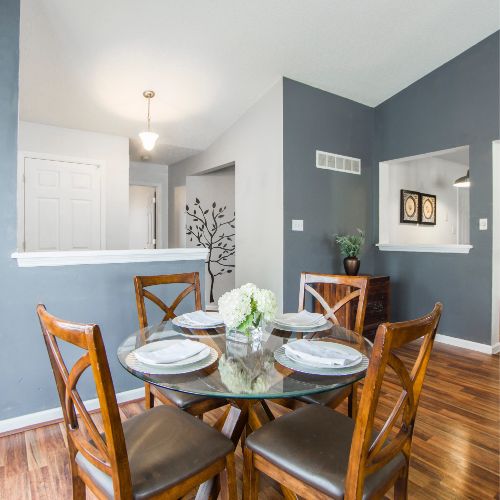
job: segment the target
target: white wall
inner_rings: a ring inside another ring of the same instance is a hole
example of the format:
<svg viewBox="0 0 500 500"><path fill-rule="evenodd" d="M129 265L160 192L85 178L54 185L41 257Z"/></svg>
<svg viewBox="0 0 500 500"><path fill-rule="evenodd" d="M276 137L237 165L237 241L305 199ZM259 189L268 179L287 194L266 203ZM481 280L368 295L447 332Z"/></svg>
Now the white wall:
<svg viewBox="0 0 500 500"><path fill-rule="evenodd" d="M205 151L195 156L169 167L169 186L171 210L169 233L171 237L170 246L179 246L182 242L177 239L183 233L180 226L186 223L175 219L173 207L175 192L179 198L186 183L186 176L212 169L224 165L235 164L236 251L236 267L235 278L236 286L249 282L275 291L281 308L283 281L283 87L281 79L228 130Z"/></svg>
<svg viewBox="0 0 500 500"><path fill-rule="evenodd" d="M469 218L469 190L452 187L454 180L467 174L467 167L462 164L438 158L429 157L420 159L399 162L393 161L381 165L380 172L380 242L398 244L469 244L468 230ZM400 223L400 189L406 189L436 195L437 199L436 218L436 225L414 224ZM459 216L457 207L460 200L461 211Z"/></svg>
<svg viewBox="0 0 500 500"><path fill-rule="evenodd" d="M155 185L160 187L160 196L157 195L157 207L158 219L157 224L160 231L160 237L157 242L157 248L168 248L168 166L146 162L130 162L130 176L129 181L131 185Z"/></svg>
<svg viewBox="0 0 500 500"><path fill-rule="evenodd" d="M36 153L41 153L82 159L97 160L104 163L106 238L106 249L127 249L129 237L128 230L129 165L129 142L128 138L111 135L57 127L36 123L19 121L18 150Z"/></svg>
<svg viewBox="0 0 500 500"><path fill-rule="evenodd" d="M235 212L235 167L228 167L217 171L200 175L188 176L186 187L186 201L192 212L195 199L199 198L201 207L210 209L214 201L216 204L216 211L221 207L227 207L225 211L225 218L221 222L230 220ZM235 287L235 267L227 267L231 272L222 274L214 277L213 303L217 304L218 298L224 293ZM210 296L211 276L207 269L205 281L205 303L210 304ZM237 229L232 229L226 224L218 235L225 234L237 233ZM214 262L211 266L212 274L217 274L225 269ZM187 236L187 247L195 247L198 242L195 238ZM224 263L231 265L235 264L235 256L230 256ZM196 221L191 217L187 215L187 223L192 225ZM213 259L219 258L220 251L214 250ZM207 215L210 222L210 211Z"/></svg>

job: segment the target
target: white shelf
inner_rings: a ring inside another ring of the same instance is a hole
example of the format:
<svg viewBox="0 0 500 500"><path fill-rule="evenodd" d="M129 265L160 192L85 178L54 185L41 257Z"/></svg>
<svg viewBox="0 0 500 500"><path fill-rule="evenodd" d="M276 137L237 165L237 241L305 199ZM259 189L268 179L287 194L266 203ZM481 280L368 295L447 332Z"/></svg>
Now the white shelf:
<svg viewBox="0 0 500 500"><path fill-rule="evenodd" d="M174 249L155 249L133 250L64 251L50 252L16 252L11 254L12 258L17 259L17 263L19 267L32 267L55 266L108 264L142 262L160 262L175 261L198 260L205 261L208 255L208 250L204 248L178 248Z"/></svg>
<svg viewBox="0 0 500 500"><path fill-rule="evenodd" d="M443 253L455 253L468 254L473 247L472 245L456 244L441 245L423 244L404 244L382 243L376 244L380 251L409 252Z"/></svg>

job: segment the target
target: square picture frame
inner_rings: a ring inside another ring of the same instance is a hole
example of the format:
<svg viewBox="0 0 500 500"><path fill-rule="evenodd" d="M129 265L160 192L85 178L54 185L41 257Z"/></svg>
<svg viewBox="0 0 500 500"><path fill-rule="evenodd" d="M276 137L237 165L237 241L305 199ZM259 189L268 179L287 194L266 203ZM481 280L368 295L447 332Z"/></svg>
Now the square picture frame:
<svg viewBox="0 0 500 500"><path fill-rule="evenodd" d="M437 201L436 195L428 194L424 193L420 193L420 206L419 223L426 225L436 225Z"/></svg>
<svg viewBox="0 0 500 500"><path fill-rule="evenodd" d="M421 202L420 193L415 191L404 189L400 189L400 223L411 224L418 224L420 217L420 204Z"/></svg>

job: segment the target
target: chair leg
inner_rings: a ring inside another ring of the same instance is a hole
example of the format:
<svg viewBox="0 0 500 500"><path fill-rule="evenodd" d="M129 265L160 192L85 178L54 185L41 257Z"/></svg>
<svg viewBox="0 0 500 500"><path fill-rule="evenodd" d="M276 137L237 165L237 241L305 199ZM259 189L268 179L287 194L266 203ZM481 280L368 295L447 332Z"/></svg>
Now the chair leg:
<svg viewBox="0 0 500 500"><path fill-rule="evenodd" d="M359 384L356 383L352 384L351 391L348 397L348 416L354 420L356 420L358 408L358 402L357 391L358 385Z"/></svg>
<svg viewBox="0 0 500 500"><path fill-rule="evenodd" d="M145 407L146 409L150 409L154 407L154 396L151 391L151 387L149 383L145 383Z"/></svg>
<svg viewBox="0 0 500 500"><path fill-rule="evenodd" d="M253 460L253 453L249 448L244 448L244 463L243 486L243 500L257 500L258 496L258 487L259 471L254 467Z"/></svg>
<svg viewBox="0 0 500 500"><path fill-rule="evenodd" d="M73 500L85 500L86 498L86 486L83 480L78 476L73 475L72 478L72 496Z"/></svg>
<svg viewBox="0 0 500 500"><path fill-rule="evenodd" d="M407 465L401 472L396 481L394 485L394 500L407 500L408 496L408 475L409 469Z"/></svg>
<svg viewBox="0 0 500 500"><path fill-rule="evenodd" d="M84 482L79 475L78 471L78 467L75 460L78 451L73 442L71 437L68 435L67 437L70 462L71 475L72 479L72 496L73 500L86 500L86 486Z"/></svg>
<svg viewBox="0 0 500 500"><path fill-rule="evenodd" d="M221 488L222 498L225 500L237 500L237 493L236 472L234 456L234 452L226 456L226 466L225 470L221 475Z"/></svg>

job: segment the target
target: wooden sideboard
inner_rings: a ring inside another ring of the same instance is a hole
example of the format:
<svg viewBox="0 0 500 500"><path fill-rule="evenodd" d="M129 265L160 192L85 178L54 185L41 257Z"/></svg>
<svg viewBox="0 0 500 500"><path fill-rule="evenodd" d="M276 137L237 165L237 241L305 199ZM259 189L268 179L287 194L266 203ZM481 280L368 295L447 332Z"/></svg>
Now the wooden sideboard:
<svg viewBox="0 0 500 500"><path fill-rule="evenodd" d="M367 302L363 334L373 341L378 325L384 322L390 321L390 280L389 276L368 276L369 280ZM339 285L323 283L314 284L314 288L324 297L328 304L332 306L353 290L349 287L344 285ZM353 328L357 307L357 301L349 305L340 310L337 316L342 325L348 328ZM314 310L317 312L323 312L323 308L318 302L314 300Z"/></svg>

